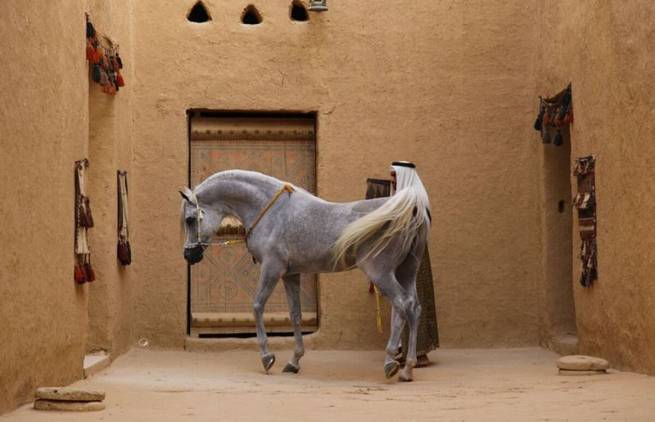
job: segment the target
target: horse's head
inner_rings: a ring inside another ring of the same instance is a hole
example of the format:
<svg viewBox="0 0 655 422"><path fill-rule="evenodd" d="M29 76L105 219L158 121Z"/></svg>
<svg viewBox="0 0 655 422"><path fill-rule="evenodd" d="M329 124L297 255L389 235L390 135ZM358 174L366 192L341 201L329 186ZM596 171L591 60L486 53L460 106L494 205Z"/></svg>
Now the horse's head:
<svg viewBox="0 0 655 422"><path fill-rule="evenodd" d="M183 199L182 206L182 217L186 235L184 246L184 257L188 263L192 265L202 260L204 251L210 243L215 232L217 232L224 215L224 213L201 204L197 196L189 189L185 187L180 193Z"/></svg>

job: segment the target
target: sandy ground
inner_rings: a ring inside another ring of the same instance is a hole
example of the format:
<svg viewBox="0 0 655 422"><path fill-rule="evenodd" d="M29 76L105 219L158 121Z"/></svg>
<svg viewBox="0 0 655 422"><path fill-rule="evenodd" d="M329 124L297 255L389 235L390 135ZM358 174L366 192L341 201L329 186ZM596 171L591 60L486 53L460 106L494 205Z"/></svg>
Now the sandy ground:
<svg viewBox="0 0 655 422"><path fill-rule="evenodd" d="M655 377L615 371L607 375L575 376L558 376L554 363L558 356L538 348L520 349L466 350L445 349L431 354L432 366L416 370L414 383L387 382L383 376L381 352L347 351L309 351L302 362L302 371L299 375L282 374L281 370L291 351L277 352L278 361L269 376L262 373L257 353L249 351L233 351L218 353L194 353L135 349L115 361L112 366L92 378L77 382L73 386L106 390L106 410L92 413L39 412L28 405L1 417L0 421L263 421L499 421L655 421Z"/></svg>

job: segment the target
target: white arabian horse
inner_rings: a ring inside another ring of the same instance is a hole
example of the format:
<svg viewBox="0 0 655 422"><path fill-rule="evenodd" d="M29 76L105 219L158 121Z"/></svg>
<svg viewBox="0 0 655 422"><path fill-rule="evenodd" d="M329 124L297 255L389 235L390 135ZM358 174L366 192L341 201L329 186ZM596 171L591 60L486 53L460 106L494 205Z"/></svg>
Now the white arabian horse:
<svg viewBox="0 0 655 422"><path fill-rule="evenodd" d="M261 173L238 170L223 171L210 176L192 190L185 188L180 192L183 198L182 218L186 231L184 258L192 265L199 262L225 216L233 216L239 219L246 229L246 248L262 266L253 305L259 347L264 368L267 373L275 361L275 355L269 351L263 316L265 305L280 277L284 282L296 344L293 356L283 371L298 373L304 350L301 328L300 274L337 272L359 267L390 301L392 306L391 331L386 350L384 369L386 378L392 378L400 369L400 363L395 359L405 322L409 327L409 344L405 367L400 371L399 380L411 381L416 359L417 326L421 309L416 294L416 276L426 243L430 224L427 195L414 170L402 165L393 167L398 176L398 187L406 186L391 197L343 203L327 202L302 189Z"/></svg>

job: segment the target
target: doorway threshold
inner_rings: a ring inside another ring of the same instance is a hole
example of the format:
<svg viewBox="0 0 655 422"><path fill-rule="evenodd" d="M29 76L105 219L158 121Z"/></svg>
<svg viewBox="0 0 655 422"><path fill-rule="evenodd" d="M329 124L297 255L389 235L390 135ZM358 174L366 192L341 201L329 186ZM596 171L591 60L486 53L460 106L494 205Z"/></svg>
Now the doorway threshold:
<svg viewBox="0 0 655 422"><path fill-rule="evenodd" d="M565 334L556 336L551 339L550 349L559 354L564 356L569 355L574 355L579 353L578 339L577 335L569 334Z"/></svg>
<svg viewBox="0 0 655 422"><path fill-rule="evenodd" d="M192 352L220 352L232 350L246 350L259 351L259 346L256 337L242 338L233 337L213 338L200 338L188 335L185 339L185 350ZM295 341L293 336L272 336L268 335L268 341L269 347L279 350L293 350L295 347ZM306 349L312 349L318 332L303 335L303 342Z"/></svg>
<svg viewBox="0 0 655 422"><path fill-rule="evenodd" d="M101 352L96 352L85 355L83 363L84 379L88 378L96 374L106 368L110 365L111 361L110 355L104 351L99 351Z"/></svg>

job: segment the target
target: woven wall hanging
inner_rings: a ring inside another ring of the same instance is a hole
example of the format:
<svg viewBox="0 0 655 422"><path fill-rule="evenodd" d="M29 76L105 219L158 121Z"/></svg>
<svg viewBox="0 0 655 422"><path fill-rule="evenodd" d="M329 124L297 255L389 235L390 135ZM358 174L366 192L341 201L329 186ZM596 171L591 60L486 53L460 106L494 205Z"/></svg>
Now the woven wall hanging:
<svg viewBox="0 0 655 422"><path fill-rule="evenodd" d="M539 97L540 104L539 108L539 112L534 124L534 129L540 132L543 144L547 144L552 143L557 146L563 145L564 136L570 124L573 123L573 111L571 83L565 89L554 96L549 98L545 98Z"/></svg>
<svg viewBox="0 0 655 422"><path fill-rule="evenodd" d="M131 247L129 240L128 217L128 197L127 172L119 170L117 172L117 182L118 206L117 235L118 239L117 244L117 258L121 265L125 266L130 265L132 260Z"/></svg>
<svg viewBox="0 0 655 422"><path fill-rule="evenodd" d="M106 36L98 34L95 28L91 22L88 14L86 14L86 37L87 41L86 52L86 57L90 65L90 69L91 79L102 87L103 92L110 95L115 95L125 84L121 71L123 67L123 63L118 51L118 45L114 43Z"/></svg>
<svg viewBox="0 0 655 422"><path fill-rule="evenodd" d="M579 230L581 241L580 257L582 268L580 283L586 287L590 287L598 277L597 268L597 226L596 211L597 207L595 185L595 158L592 156L582 157L577 159L574 171L577 181L578 192L573 201L573 206L577 209Z"/></svg>
<svg viewBox="0 0 655 422"><path fill-rule="evenodd" d="M83 159L75 162L75 240L74 251L76 260L74 270L74 279L76 283L81 284L95 281L95 273L91 265L90 252L88 242L88 229L92 228L94 224L90 206L90 201L86 191L85 173L89 163L87 159Z"/></svg>

